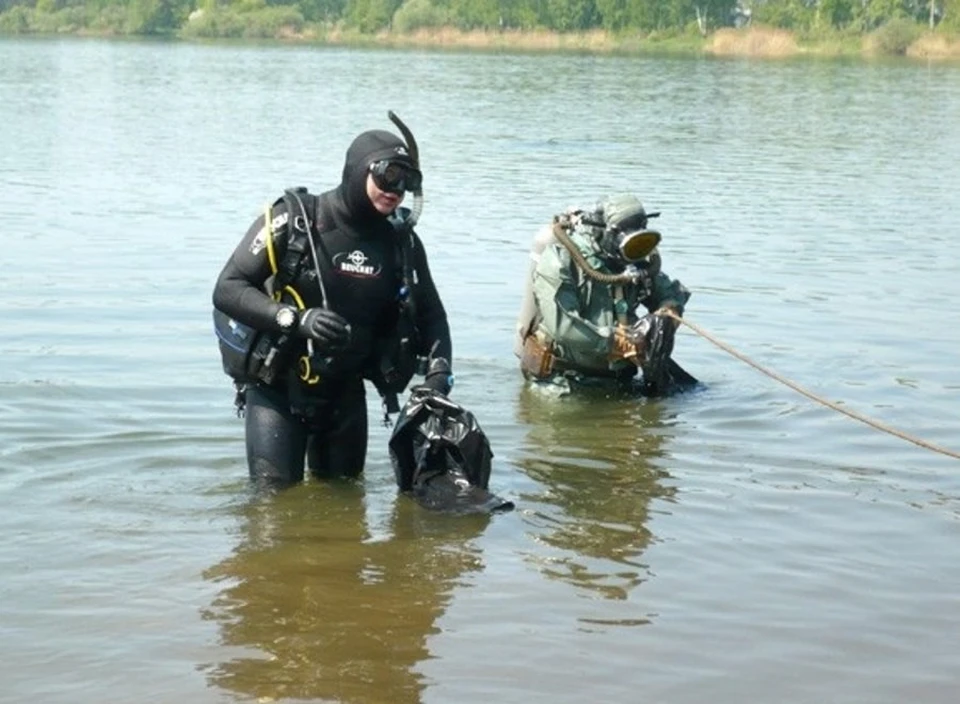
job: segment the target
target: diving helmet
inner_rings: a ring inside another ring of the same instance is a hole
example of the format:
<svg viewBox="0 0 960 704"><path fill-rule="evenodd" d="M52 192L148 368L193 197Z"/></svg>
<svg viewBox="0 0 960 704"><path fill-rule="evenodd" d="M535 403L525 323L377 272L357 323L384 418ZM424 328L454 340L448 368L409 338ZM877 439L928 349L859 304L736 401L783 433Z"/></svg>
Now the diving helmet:
<svg viewBox="0 0 960 704"><path fill-rule="evenodd" d="M648 218L658 217L660 213L647 213L639 199L632 194L619 194L608 197L599 204L599 209L604 225L598 239L601 249L608 255L628 263L635 263L643 260L654 250L661 240L660 232L647 229Z"/></svg>

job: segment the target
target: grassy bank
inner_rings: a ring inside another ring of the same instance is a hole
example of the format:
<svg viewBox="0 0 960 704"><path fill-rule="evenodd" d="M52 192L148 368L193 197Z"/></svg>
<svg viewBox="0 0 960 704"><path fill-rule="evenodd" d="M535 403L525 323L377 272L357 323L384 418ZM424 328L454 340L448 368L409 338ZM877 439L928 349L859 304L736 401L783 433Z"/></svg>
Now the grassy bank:
<svg viewBox="0 0 960 704"><path fill-rule="evenodd" d="M940 31L928 31L911 20L892 20L870 34L827 32L808 35L757 25L741 29L723 28L703 36L694 30L653 33L614 33L603 30L563 33L545 30L482 30L464 31L451 27L423 27L366 34L334 24L308 23L291 7L271 7L251 12L219 11L211 12L195 11L173 36L184 40L249 39L345 46L517 52L569 52L634 55L647 54L706 55L775 59L803 56L830 57L900 56L929 60L960 61L960 36ZM0 34L36 35L65 34L104 36L126 36L150 34L140 16L114 8L110 13L93 13L82 7L71 7L55 12L42 12L19 6L0 14Z"/></svg>
<svg viewBox="0 0 960 704"><path fill-rule="evenodd" d="M559 33L543 31L466 32L451 28L412 31L407 33L384 32L374 36L329 31L315 34L309 32L287 38L302 41L312 41L330 44L381 46L404 48L466 49L487 51L566 52L637 55L646 54L702 55L772 59L806 56L819 57L855 57L894 56L960 62L960 37L909 30L892 23L869 35L826 34L814 37L802 37L788 31L757 26L741 29L724 28L703 37L695 33L682 34L618 35L600 30L584 33Z"/></svg>
<svg viewBox="0 0 960 704"><path fill-rule="evenodd" d="M922 31L914 25L894 21L867 35L851 35L837 34L803 38L782 30L755 27L744 30L720 29L705 41L704 51L713 55L776 58L805 55L830 57L853 56L871 57L876 56L904 56L909 58L960 61L960 38Z"/></svg>

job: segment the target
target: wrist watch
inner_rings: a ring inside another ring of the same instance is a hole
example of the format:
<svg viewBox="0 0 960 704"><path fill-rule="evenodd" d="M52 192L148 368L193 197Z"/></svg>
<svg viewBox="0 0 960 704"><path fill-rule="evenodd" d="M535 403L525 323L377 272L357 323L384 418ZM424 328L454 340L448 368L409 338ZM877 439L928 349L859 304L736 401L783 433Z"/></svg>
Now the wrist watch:
<svg viewBox="0 0 960 704"><path fill-rule="evenodd" d="M295 325L297 321L297 313L292 307L284 306L278 310L275 316L275 320L279 327L285 332L291 330Z"/></svg>

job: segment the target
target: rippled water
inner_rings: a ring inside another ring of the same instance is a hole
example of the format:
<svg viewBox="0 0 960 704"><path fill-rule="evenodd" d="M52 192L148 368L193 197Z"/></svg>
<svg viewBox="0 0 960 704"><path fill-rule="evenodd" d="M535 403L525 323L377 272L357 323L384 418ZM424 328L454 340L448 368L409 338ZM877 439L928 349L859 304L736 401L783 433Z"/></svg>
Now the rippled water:
<svg viewBox="0 0 960 704"><path fill-rule="evenodd" d="M913 436L959 451L960 313L955 304L960 273L960 75L955 68L902 63L770 62L491 55L58 40L0 40L0 214L2 220L0 428L0 702L172 702L176 701L505 702L954 702L960 681L960 462L870 428L802 397L686 329L678 338L677 359L706 383L698 393L656 402L548 398L523 387L510 347L529 240L554 212L614 190L634 190L661 216L666 270L694 291L687 317L745 356L812 391ZM374 396L368 470L359 484L305 484L263 504L247 497L242 432L209 328L212 281L263 202L298 183L320 190L338 181L344 147L363 128L389 128L388 108L412 125L421 143L427 201L420 229L451 318L458 376L455 398L476 413L496 452L492 489L518 503L514 513L484 519L432 516L396 493Z"/></svg>

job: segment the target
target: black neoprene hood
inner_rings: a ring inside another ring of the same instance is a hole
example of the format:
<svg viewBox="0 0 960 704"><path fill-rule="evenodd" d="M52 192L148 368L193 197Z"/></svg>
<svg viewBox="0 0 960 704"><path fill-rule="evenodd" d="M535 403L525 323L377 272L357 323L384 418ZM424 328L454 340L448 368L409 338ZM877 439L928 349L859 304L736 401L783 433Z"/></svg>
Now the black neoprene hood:
<svg viewBox="0 0 960 704"><path fill-rule="evenodd" d="M392 133L384 130L369 130L358 135L347 149L340 188L343 199L351 215L358 220L364 220L370 218L385 218L373 206L366 193L366 180L370 164L385 159L401 162L413 167L413 163L404 141Z"/></svg>

